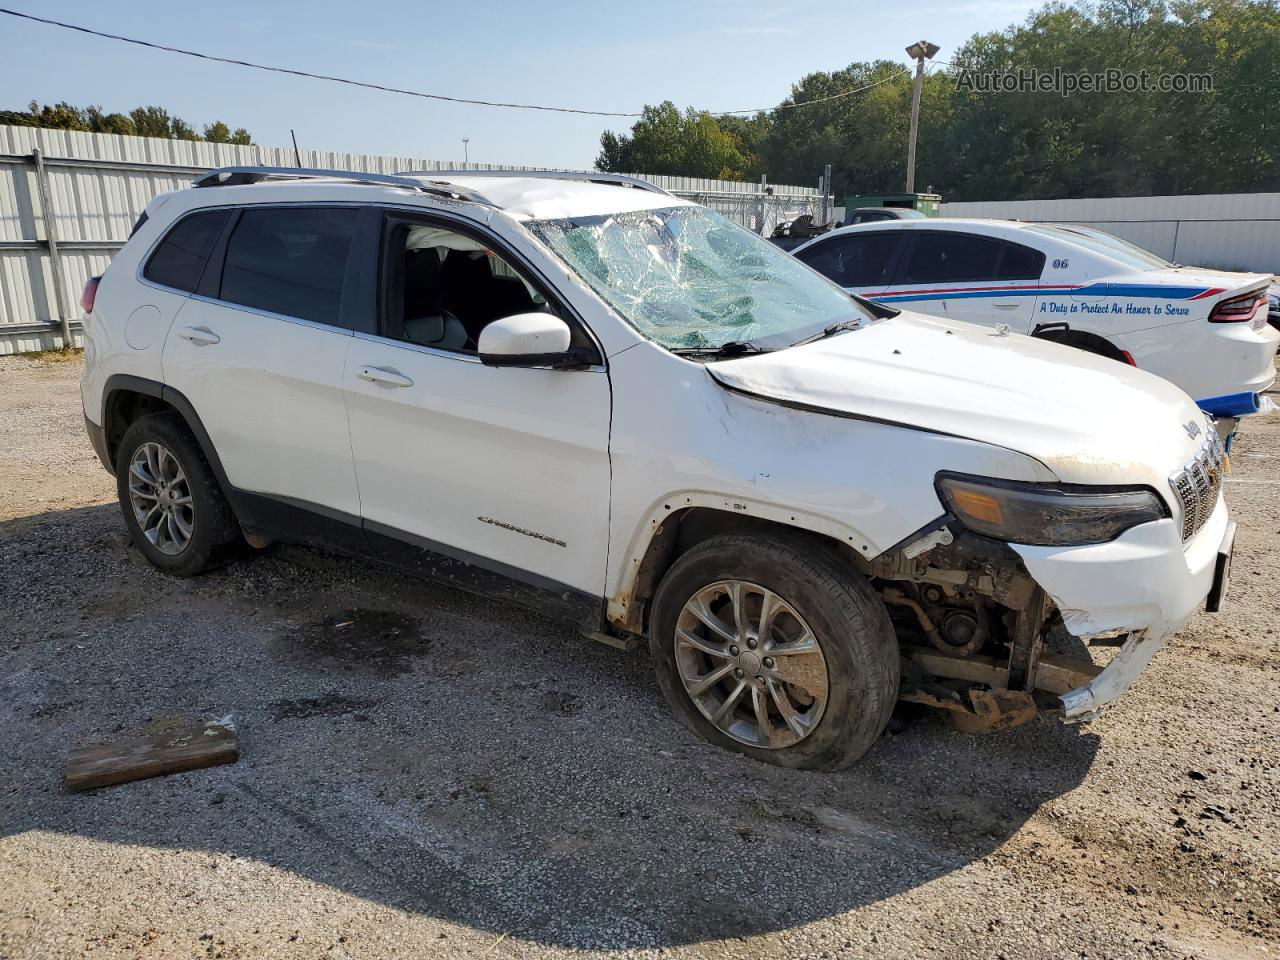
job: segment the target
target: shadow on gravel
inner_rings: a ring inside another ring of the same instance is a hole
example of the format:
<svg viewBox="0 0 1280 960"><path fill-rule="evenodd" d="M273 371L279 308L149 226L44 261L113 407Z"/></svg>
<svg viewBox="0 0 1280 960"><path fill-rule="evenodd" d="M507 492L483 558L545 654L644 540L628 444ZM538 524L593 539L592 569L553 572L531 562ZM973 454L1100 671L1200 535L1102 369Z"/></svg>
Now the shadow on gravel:
<svg viewBox="0 0 1280 960"><path fill-rule="evenodd" d="M0 788L0 834L49 831L108 842L248 857L350 895L556 947L633 948L717 940L792 928L911 890L987 854L1010 837L1041 804L1078 786L1096 755L1095 737L1042 721L1008 734L977 737L954 732L930 716L883 740L853 769L834 775L787 772L706 746L669 717L644 657L594 646L550 621L508 606L402 577L377 566L303 550L268 551L191 582L165 579L128 546L115 506L103 506L0 524L0 553L12 641L0 647L0 723L12 744ZM69 747L103 740L169 713L234 714L243 754L239 764L72 796L60 790L60 763ZM93 874L92 881L131 899L140 885L184 896L184 870L207 891L208 860L187 856L163 880ZM9 862L10 875L38 874L38 865ZM228 885L228 904L245 895Z"/></svg>

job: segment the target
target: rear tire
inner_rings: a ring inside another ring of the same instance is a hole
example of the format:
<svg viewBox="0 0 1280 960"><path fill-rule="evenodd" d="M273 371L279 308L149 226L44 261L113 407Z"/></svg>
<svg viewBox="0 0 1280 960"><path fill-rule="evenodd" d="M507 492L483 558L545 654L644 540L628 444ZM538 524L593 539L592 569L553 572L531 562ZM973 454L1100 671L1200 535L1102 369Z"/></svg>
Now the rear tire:
<svg viewBox="0 0 1280 960"><path fill-rule="evenodd" d="M670 706L687 726L713 743L768 763L794 768L836 770L857 761L884 731L896 701L899 684L899 650L886 608L868 583L834 553L800 535L724 535L702 542L681 556L666 574L655 596L649 641L659 684Z"/></svg>
<svg viewBox="0 0 1280 960"><path fill-rule="evenodd" d="M144 416L130 425L117 447L116 464L118 496L131 539L153 565L177 577L189 577L203 572L222 560L228 546L239 539L239 528L215 477L197 442L177 413L160 413Z"/></svg>

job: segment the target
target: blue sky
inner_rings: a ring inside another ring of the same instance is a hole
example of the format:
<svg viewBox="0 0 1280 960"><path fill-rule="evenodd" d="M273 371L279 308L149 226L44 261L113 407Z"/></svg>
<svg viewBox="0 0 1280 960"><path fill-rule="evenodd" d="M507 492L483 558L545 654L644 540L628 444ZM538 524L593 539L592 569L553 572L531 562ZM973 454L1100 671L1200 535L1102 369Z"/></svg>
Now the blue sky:
<svg viewBox="0 0 1280 960"><path fill-rule="evenodd" d="M626 111L666 99L715 111L772 105L788 95L792 83L808 72L881 57L906 60L903 48L921 37L942 45L941 60L972 34L1020 22L1036 4L1007 0L899 0L895 3L768 3L751 0L660 0L622 5L582 0L553 3L479 3L225 0L212 4L149 0L8 0L12 8L120 34L222 55L449 95ZM629 129L630 121L434 102L217 64L103 40L9 17L0 17L0 108L21 108L32 99L102 105L108 111L155 103L198 125L218 118L249 129L257 143L285 146L292 126L304 147L461 161L463 137L470 137L470 160L584 168L593 163L602 129Z"/></svg>

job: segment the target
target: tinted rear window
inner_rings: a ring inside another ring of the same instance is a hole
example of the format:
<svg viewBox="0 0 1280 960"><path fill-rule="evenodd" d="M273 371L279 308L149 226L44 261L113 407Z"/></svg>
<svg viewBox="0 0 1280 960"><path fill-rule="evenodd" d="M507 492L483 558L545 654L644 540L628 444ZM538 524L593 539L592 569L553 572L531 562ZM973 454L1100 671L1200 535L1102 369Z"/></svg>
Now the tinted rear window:
<svg viewBox="0 0 1280 960"><path fill-rule="evenodd" d="M997 242L966 234L922 233L916 237L905 271L905 280L910 283L933 283L995 279L1002 245Z"/></svg>
<svg viewBox="0 0 1280 960"><path fill-rule="evenodd" d="M227 210L209 210L186 217L176 224L153 253L144 270L144 277L152 282L187 292L195 291L208 258L228 216Z"/></svg>
<svg viewBox="0 0 1280 960"><path fill-rule="evenodd" d="M1044 254L1029 247L966 233L925 232L917 236L904 272L904 281L910 283L936 283L1036 279L1040 276L1045 259Z"/></svg>
<svg viewBox="0 0 1280 960"><path fill-rule="evenodd" d="M1040 278L1046 258L1043 252L1019 244L1007 243L1000 263L998 280L1027 280Z"/></svg>
<svg viewBox="0 0 1280 960"><path fill-rule="evenodd" d="M228 241L219 297L225 301L265 311L331 325L338 325L344 276L359 213L353 209L317 208L246 208Z"/></svg>

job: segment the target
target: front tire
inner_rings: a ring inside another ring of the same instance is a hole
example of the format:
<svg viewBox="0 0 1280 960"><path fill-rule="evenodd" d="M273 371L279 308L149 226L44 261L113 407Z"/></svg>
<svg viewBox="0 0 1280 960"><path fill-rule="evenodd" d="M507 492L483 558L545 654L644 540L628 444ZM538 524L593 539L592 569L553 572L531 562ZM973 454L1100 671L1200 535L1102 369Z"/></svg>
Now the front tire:
<svg viewBox="0 0 1280 960"><path fill-rule="evenodd" d="M858 760L884 731L895 703L899 684L899 652L886 607L865 580L819 543L784 535L725 535L702 542L677 559L665 576L654 599L649 641L659 684L672 709L692 729L709 741L762 761L793 768L836 770Z"/></svg>
<svg viewBox="0 0 1280 960"><path fill-rule="evenodd" d="M154 565L175 576L188 577L204 572L222 558L223 550L237 539L238 526L205 457L183 421L174 413L144 415L128 428L117 447L116 465L118 496L126 524L133 542Z"/></svg>

